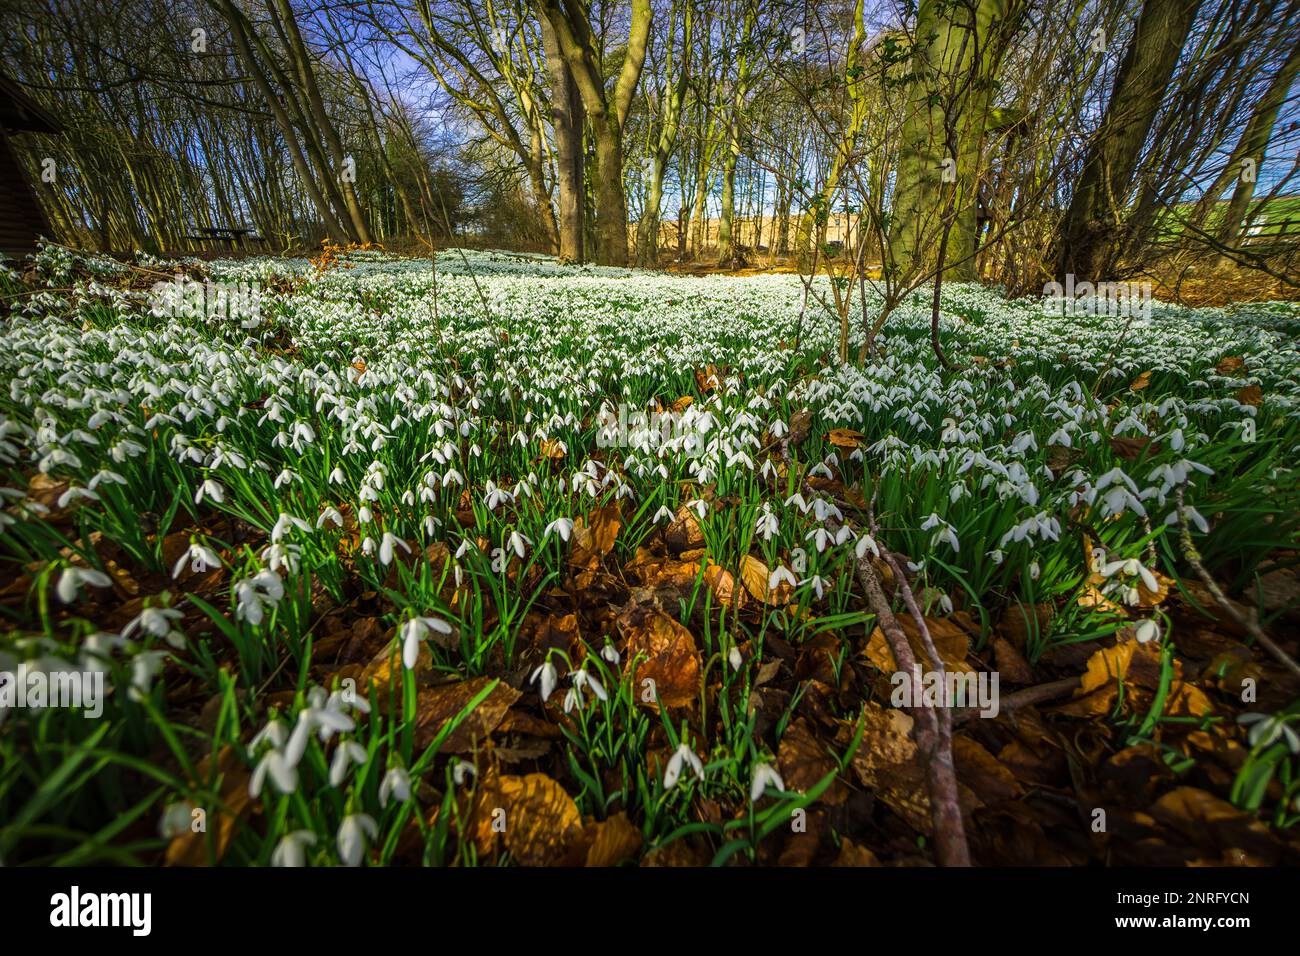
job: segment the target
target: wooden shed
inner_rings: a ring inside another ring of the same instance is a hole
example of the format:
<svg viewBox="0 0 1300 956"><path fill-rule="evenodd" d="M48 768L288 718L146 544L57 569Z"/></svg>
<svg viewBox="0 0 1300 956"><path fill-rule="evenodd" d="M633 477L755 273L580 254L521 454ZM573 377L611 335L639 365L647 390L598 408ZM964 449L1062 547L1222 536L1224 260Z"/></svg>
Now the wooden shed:
<svg viewBox="0 0 1300 956"><path fill-rule="evenodd" d="M61 127L57 120L29 96L12 78L0 73L0 252L16 258L35 251L37 236L53 237L51 228L31 182L18 159L10 137L27 133L58 133Z"/></svg>

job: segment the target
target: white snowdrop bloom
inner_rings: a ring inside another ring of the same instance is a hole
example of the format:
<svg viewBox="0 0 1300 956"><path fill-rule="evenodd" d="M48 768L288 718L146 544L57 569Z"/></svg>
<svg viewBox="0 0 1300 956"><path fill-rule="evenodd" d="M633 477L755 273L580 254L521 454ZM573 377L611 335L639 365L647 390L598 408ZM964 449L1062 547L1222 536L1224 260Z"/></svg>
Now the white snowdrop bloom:
<svg viewBox="0 0 1300 956"><path fill-rule="evenodd" d="M1249 728L1248 740L1252 748L1269 746L1279 739L1285 739L1288 748L1293 754L1300 753L1300 737L1283 715L1271 715L1259 713L1245 713L1236 718L1240 724Z"/></svg>
<svg viewBox="0 0 1300 956"><path fill-rule="evenodd" d="M784 504L786 508L792 504L796 505L799 509L801 513L806 514L810 507L801 493L797 492L785 499Z"/></svg>
<svg viewBox="0 0 1300 956"><path fill-rule="evenodd" d="M1038 580L1041 572L1039 562L1035 561L1030 564L1028 569L1031 580Z"/></svg>
<svg viewBox="0 0 1300 956"><path fill-rule="evenodd" d="M1005 559L1005 556L1003 551L999 549L996 549L986 552L986 556L988 556L994 565L1001 565Z"/></svg>
<svg viewBox="0 0 1300 956"><path fill-rule="evenodd" d="M619 653L613 643L607 641L601 651L601 657L608 663L616 667L619 665L621 658Z"/></svg>
<svg viewBox="0 0 1300 956"><path fill-rule="evenodd" d="M368 755L365 747L355 741L346 740L338 742L331 762L329 773L329 784L334 787L339 787L345 779L350 764L362 765L366 763Z"/></svg>
<svg viewBox="0 0 1300 956"><path fill-rule="evenodd" d="M567 714L573 705L580 708L585 706L583 692L587 687L600 701L608 701L608 695L604 687L597 677L591 674L583 667L574 671L570 675L572 686L565 700L564 709Z"/></svg>
<svg viewBox="0 0 1300 956"><path fill-rule="evenodd" d="M413 669L417 663L420 644L431 631L443 634L452 634L452 628L449 623L439 618L430 616L419 616L409 620L401 627L401 638L403 650L403 664L408 669Z"/></svg>
<svg viewBox="0 0 1300 956"><path fill-rule="evenodd" d="M510 492L498 488L492 480L487 480L485 488L486 492L484 498L485 506L490 510L494 510L501 505L512 502L513 498Z"/></svg>
<svg viewBox="0 0 1300 956"><path fill-rule="evenodd" d="M865 558L866 554L870 553L878 558L882 555L880 549L874 538L869 534L864 533L857 538L854 550L855 556L860 560Z"/></svg>
<svg viewBox="0 0 1300 956"><path fill-rule="evenodd" d="M379 798L381 806L387 806L389 800L395 798L400 802L406 802L410 800L412 795L412 783L409 773L405 768L395 766L388 769L381 783L379 790Z"/></svg>
<svg viewBox="0 0 1300 956"><path fill-rule="evenodd" d="M540 694L543 704L548 700L558 684L558 674L554 665L549 659L535 669L529 679L529 683L537 683L540 677Z"/></svg>
<svg viewBox="0 0 1300 956"><path fill-rule="evenodd" d="M837 520L843 520L843 515L839 508L832 502L825 498L817 497L812 503L812 508L814 516L818 521L825 521L829 517L833 517Z"/></svg>
<svg viewBox="0 0 1300 956"><path fill-rule="evenodd" d="M768 586L769 590L776 590L782 583L787 584L792 588L797 586L798 582L794 573L788 568L783 565L778 565L770 572L768 580Z"/></svg>
<svg viewBox="0 0 1300 956"><path fill-rule="evenodd" d="M757 517L755 533L766 540L770 540L779 532L779 521L776 515L771 511L768 503L764 501L763 510Z"/></svg>
<svg viewBox="0 0 1300 956"><path fill-rule="evenodd" d="M224 491L221 485L217 481L210 479L204 479L194 497L195 505L200 504L206 499L210 499L217 505L224 503Z"/></svg>
<svg viewBox="0 0 1300 956"><path fill-rule="evenodd" d="M699 780L704 781L704 767L702 761L684 741L677 748L669 759L666 769L663 785L666 790L672 789L679 780L684 769L689 766Z"/></svg>
<svg viewBox="0 0 1300 956"><path fill-rule="evenodd" d="M569 541L574 525L573 520L566 517L559 517L548 524L544 530L544 536L548 537L553 534L558 535L565 542Z"/></svg>
<svg viewBox="0 0 1300 956"><path fill-rule="evenodd" d="M271 531L270 536L272 543L279 543L290 530L295 528L300 531L307 533L312 531L312 526L300 518L281 512Z"/></svg>
<svg viewBox="0 0 1300 956"><path fill-rule="evenodd" d="M249 752L255 751L261 743L265 742L270 744L275 749L282 749L288 739L288 731L284 722L278 719L272 719L249 741Z"/></svg>
<svg viewBox="0 0 1300 956"><path fill-rule="evenodd" d="M676 514L666 505L659 507L652 519L654 523L658 523L666 521L672 521Z"/></svg>
<svg viewBox="0 0 1300 956"><path fill-rule="evenodd" d="M1189 505L1183 505L1188 524L1193 526L1203 534L1208 534L1210 530L1208 522L1196 509ZM1179 518L1177 508L1166 516L1164 523L1168 525L1179 525Z"/></svg>
<svg viewBox="0 0 1300 956"><path fill-rule="evenodd" d="M818 527L809 532L805 536L805 541L813 541L815 549L818 553L823 553L833 538L825 527Z"/></svg>
<svg viewBox="0 0 1300 956"><path fill-rule="evenodd" d="M278 574L265 568L249 578L236 582L233 589L237 600L236 617L255 626L260 625L268 608L273 609L284 596L283 584Z"/></svg>
<svg viewBox="0 0 1300 956"><path fill-rule="evenodd" d="M527 538L517 531L512 531L507 541L507 547L513 551L521 559L525 557L526 551L526 546L531 545L531 541Z"/></svg>
<svg viewBox="0 0 1300 956"><path fill-rule="evenodd" d="M315 846L317 842L317 835L310 830L300 829L285 834L278 842L271 856L271 866L281 868L298 868L306 865L306 853L308 849Z"/></svg>
<svg viewBox="0 0 1300 956"><path fill-rule="evenodd" d="M217 569L222 566L221 561L217 554L208 547L192 542L189 547L178 559L174 564L172 571L173 580L178 577L187 565L196 573Z"/></svg>
<svg viewBox="0 0 1300 956"><path fill-rule="evenodd" d="M165 839L171 840L190 832L192 824L194 806L187 801L178 801L167 804L159 821L159 834Z"/></svg>
<svg viewBox="0 0 1300 956"><path fill-rule="evenodd" d="M739 648L733 644L728 651L728 662L734 671L739 671L743 664L743 656Z"/></svg>
<svg viewBox="0 0 1300 956"><path fill-rule="evenodd" d="M686 507L694 511L698 519L703 520L706 516L708 504L702 499L696 499L687 503Z"/></svg>
<svg viewBox="0 0 1300 956"><path fill-rule="evenodd" d="M294 792L298 786L298 775L295 763L291 763L282 752L272 749L265 753L252 774L249 785L249 795L255 799L261 797L268 774L279 793L286 794Z"/></svg>
<svg viewBox="0 0 1300 956"><path fill-rule="evenodd" d="M384 532L379 548L379 558L382 565L387 566L392 563L395 553L395 548L399 547L407 553L411 554L411 549L405 541L389 532Z"/></svg>
<svg viewBox="0 0 1300 956"><path fill-rule="evenodd" d="M99 588L111 588L112 582L108 575L98 570L73 566L68 566L62 571L56 588L56 592L60 600L65 604L72 604L77 598L81 586L89 586Z"/></svg>
<svg viewBox="0 0 1300 956"><path fill-rule="evenodd" d="M346 483L346 477L340 466L336 466L330 473L328 477L328 481L333 484L341 485Z"/></svg>
<svg viewBox="0 0 1300 956"><path fill-rule="evenodd" d="M121 633L122 638L129 638L139 629L152 636L165 639L174 646L179 648L184 646L184 638L173 628L173 622L181 620L183 616L179 610L165 607L150 607L144 609L126 625Z"/></svg>
<svg viewBox="0 0 1300 956"><path fill-rule="evenodd" d="M1158 623L1152 619L1145 619L1137 623L1135 630L1135 636L1138 643L1144 644L1154 640L1158 640L1160 633L1160 629Z"/></svg>
<svg viewBox="0 0 1300 956"><path fill-rule="evenodd" d="M378 839L378 826L373 818L365 814L352 814L344 818L337 833L337 847L340 859L345 867L359 867L369 842Z"/></svg>
<svg viewBox="0 0 1300 956"><path fill-rule="evenodd" d="M788 426L782 419L776 418L769 424L768 429L774 437L779 439L788 433Z"/></svg>
<svg viewBox="0 0 1300 956"><path fill-rule="evenodd" d="M373 522L373 511L365 504L359 506L357 513L358 522L362 524L367 524Z"/></svg>
<svg viewBox="0 0 1300 956"><path fill-rule="evenodd" d="M337 509L327 506L318 517L316 523L316 529L322 528L327 521L332 523L337 527L343 527L344 523L343 515Z"/></svg>
<svg viewBox="0 0 1300 956"><path fill-rule="evenodd" d="M785 792L784 782L778 771L767 762L760 762L755 765L752 772L750 794L750 802L757 802L762 797L769 786L781 792Z"/></svg>
<svg viewBox="0 0 1300 956"><path fill-rule="evenodd" d="M798 583L801 585L810 585L819 600L823 595L824 587L826 583L819 575L813 575L808 578Z"/></svg>
<svg viewBox="0 0 1300 956"><path fill-rule="evenodd" d="M473 777L477 777L477 770L474 764L463 760L456 760L452 767L452 773L454 785L458 787L464 786L469 778Z"/></svg>

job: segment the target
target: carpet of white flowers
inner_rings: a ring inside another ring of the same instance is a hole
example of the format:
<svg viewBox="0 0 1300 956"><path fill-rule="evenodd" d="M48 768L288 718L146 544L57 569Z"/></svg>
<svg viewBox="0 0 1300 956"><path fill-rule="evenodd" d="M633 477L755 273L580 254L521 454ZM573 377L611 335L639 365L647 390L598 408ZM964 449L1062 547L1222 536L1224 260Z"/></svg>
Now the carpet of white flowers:
<svg viewBox="0 0 1300 956"><path fill-rule="evenodd" d="M1236 850L1268 863L1294 855L1300 796L1295 683L1223 615L1188 568L1179 539L1176 493L1206 570L1281 641L1294 643L1295 600L1273 600L1294 563L1300 515L1300 309L1276 303L1200 311L1156 304L1149 318L1055 315L976 286L945 287L941 332L955 369L944 372L930 350L928 292L895 313L866 362L837 363L839 329L792 275L688 277L589 267L502 253L443 251L435 263L362 251L324 262L278 259L119 263L53 248L0 274L0 669L102 671L107 688L102 717L51 707L0 710L0 859L7 863L336 864L890 863L928 860L926 796L904 713L890 706L892 662L853 571L888 549L903 559L950 668L1000 674L1002 692L1083 674L1082 688L1063 701L963 723L955 750L977 862L1224 862L1181 827L1183 819L1245 819L1258 840ZM185 316L149 287L176 275L260 291L257 314ZM1111 808L1108 833L1089 826L1093 807Z"/></svg>

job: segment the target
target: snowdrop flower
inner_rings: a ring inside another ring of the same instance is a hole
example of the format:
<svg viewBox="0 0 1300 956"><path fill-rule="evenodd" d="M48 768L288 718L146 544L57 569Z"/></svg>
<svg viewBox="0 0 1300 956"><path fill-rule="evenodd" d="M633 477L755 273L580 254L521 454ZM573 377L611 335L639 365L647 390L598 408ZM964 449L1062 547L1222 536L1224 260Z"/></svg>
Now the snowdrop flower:
<svg viewBox="0 0 1300 956"><path fill-rule="evenodd" d="M291 515L281 512L270 534L271 541L275 543L280 541L293 527L308 534L313 530L306 521Z"/></svg>
<svg viewBox="0 0 1300 956"><path fill-rule="evenodd" d="M281 838L272 854L271 863L272 867L304 867L306 862L306 849L316 846L317 838L316 834L309 830L302 829L289 832Z"/></svg>
<svg viewBox="0 0 1300 956"><path fill-rule="evenodd" d="M458 787L464 786L468 778L477 776L477 770L474 764L463 760L457 760L452 767L453 783Z"/></svg>
<svg viewBox="0 0 1300 956"><path fill-rule="evenodd" d="M1004 552L998 548L985 553L996 566L1002 564L1005 558Z"/></svg>
<svg viewBox="0 0 1300 956"><path fill-rule="evenodd" d="M743 655L737 646L733 644L729 650L728 655L728 662L734 671L739 671L743 664Z"/></svg>
<svg viewBox="0 0 1300 956"><path fill-rule="evenodd" d="M574 525L573 519L565 517L561 517L556 519L546 526L544 532L544 536L548 537L553 534L556 534L565 542L569 541Z"/></svg>
<svg viewBox="0 0 1300 956"><path fill-rule="evenodd" d="M418 660L420 644L429 632L433 631L443 634L452 634L452 626L440 618L424 616L411 618L402 626L401 633L403 652L403 664L408 669L414 669Z"/></svg>
<svg viewBox="0 0 1300 956"><path fill-rule="evenodd" d="M252 738L249 745L250 752L255 751L261 743L266 742L276 749L282 749L288 738L288 732L283 721L278 719L273 719Z"/></svg>
<svg viewBox="0 0 1300 956"><path fill-rule="evenodd" d="M783 582L793 588L798 585L798 580L792 571L783 565L779 565L770 572L768 580L768 589L775 591Z"/></svg>
<svg viewBox="0 0 1300 956"><path fill-rule="evenodd" d="M1300 736L1289 724L1284 715L1269 715L1261 713L1245 713L1236 718L1241 725L1249 727L1248 740L1252 747L1260 747L1269 746L1280 738L1284 738L1288 749L1293 753L1300 753Z"/></svg>
<svg viewBox="0 0 1300 956"><path fill-rule="evenodd" d="M343 819L337 834L337 847L340 859L344 866L354 867L359 865L367 847L367 839L372 841L378 839L378 827L373 818L365 814L352 814Z"/></svg>
<svg viewBox="0 0 1300 956"><path fill-rule="evenodd" d="M72 604L77 598L79 589L83 584L99 588L111 587L112 581L105 573L96 570L74 566L67 566L62 573L56 588L57 595L64 604Z"/></svg>
<svg viewBox="0 0 1300 956"><path fill-rule="evenodd" d="M173 579L178 578L188 563L195 573L221 568L221 561L214 551L195 542L180 556L173 566L172 573Z"/></svg>
<svg viewBox="0 0 1300 956"><path fill-rule="evenodd" d="M410 555L411 550L405 541L389 532L384 532L379 549L379 557L382 565L387 566L392 563L396 547L400 547Z"/></svg>
<svg viewBox="0 0 1300 956"><path fill-rule="evenodd" d="M707 509L707 503L702 499L696 499L687 503L686 507L694 511L698 518L702 520L706 517Z"/></svg>
<svg viewBox="0 0 1300 956"><path fill-rule="evenodd" d="M668 761L663 783L665 790L672 789L680 778L685 765L689 765L699 780L704 781L704 769L702 761L684 741L678 747Z"/></svg>
<svg viewBox="0 0 1300 956"><path fill-rule="evenodd" d="M217 505L224 503L224 492L222 486L214 480L210 479L205 479L201 484L194 498L195 504L200 504L206 499L210 499Z"/></svg>
<svg viewBox="0 0 1300 956"><path fill-rule="evenodd" d="M878 544L870 534L863 533L857 540L854 550L856 557L860 560L864 559L868 552L879 558L881 554Z"/></svg>
<svg viewBox="0 0 1300 956"><path fill-rule="evenodd" d="M1038 580L1041 572L1041 571L1038 561L1033 561L1028 568L1031 580Z"/></svg>
<svg viewBox="0 0 1300 956"><path fill-rule="evenodd" d="M237 601L236 616L254 626L260 625L268 607L273 609L284 596L283 584L278 574L268 569L264 569L251 577L236 583L234 589Z"/></svg>
<svg viewBox="0 0 1300 956"><path fill-rule="evenodd" d="M778 533L779 527L778 517L771 511L769 502L764 502L763 511L758 515L755 533L766 540L770 540Z"/></svg>
<svg viewBox="0 0 1300 956"><path fill-rule="evenodd" d="M365 747L355 741L345 740L338 743L329 770L329 782L331 786L338 787L344 782L350 762L360 765L366 763L368 755Z"/></svg>
<svg viewBox="0 0 1300 956"><path fill-rule="evenodd" d="M810 585L815 593L818 599L822 599L823 595L824 587L826 583L819 575L813 575L810 577L798 583L801 585Z"/></svg>
<svg viewBox="0 0 1300 956"><path fill-rule="evenodd" d="M342 514L336 509L332 507L326 507L318 517L316 523L316 528L321 529L326 521L330 521L337 527L343 527L344 521Z"/></svg>
<svg viewBox="0 0 1300 956"><path fill-rule="evenodd" d="M398 801L403 802L410 801L412 794L412 783L408 771L401 767L390 767L381 782L379 792L380 806L386 806L390 798L396 797Z"/></svg>
<svg viewBox="0 0 1300 956"><path fill-rule="evenodd" d="M165 807L159 822L159 834L166 839L173 839L191 831L193 805L186 801L177 801L169 804Z"/></svg>
<svg viewBox="0 0 1300 956"><path fill-rule="evenodd" d="M583 689L589 687L598 699L602 701L608 701L608 695L598 678L588 672L583 667L571 673L572 686L566 695L564 703L564 710L567 714L575 706L581 709L585 704L583 697Z"/></svg>
<svg viewBox="0 0 1300 956"><path fill-rule="evenodd" d="M521 559L525 557L526 549L526 545L531 545L531 541L517 531L512 531L507 541L507 547L513 550L517 556Z"/></svg>
<svg viewBox="0 0 1300 956"><path fill-rule="evenodd" d="M751 802L756 802L762 797L769 786L774 787L777 791L785 792L784 783L778 771L766 762L762 762L754 765L751 781L750 798Z"/></svg>
<svg viewBox="0 0 1300 956"><path fill-rule="evenodd" d="M620 655L613 643L607 641L601 651L601 657L608 663L617 667L621 660Z"/></svg>
<svg viewBox="0 0 1300 956"><path fill-rule="evenodd" d="M298 786L298 776L295 764L290 762L283 753L277 750L269 750L262 758L251 777L249 785L249 795L255 799L260 797L268 774L279 793L286 794L294 792Z"/></svg>
<svg viewBox="0 0 1300 956"><path fill-rule="evenodd" d="M1196 509L1189 505L1185 505L1184 510L1189 524L1193 525L1203 534L1208 534L1211 529L1207 521ZM1164 523L1167 525L1175 525L1179 523L1178 513L1177 508L1166 516Z"/></svg>
<svg viewBox="0 0 1300 956"><path fill-rule="evenodd" d="M813 541L815 549L818 553L823 553L831 540L831 534L823 527L818 527L809 532L805 537L805 540Z"/></svg>
<svg viewBox="0 0 1300 956"><path fill-rule="evenodd" d="M1160 634L1160 629L1158 624L1155 620L1149 619L1145 619L1137 623L1135 630L1135 637L1139 644L1144 644L1159 638Z"/></svg>
<svg viewBox="0 0 1300 956"><path fill-rule="evenodd" d="M501 505L512 501L513 497L510 493L497 487L493 481L488 480L485 487L486 493L484 500L489 511L494 510Z"/></svg>
<svg viewBox="0 0 1300 956"><path fill-rule="evenodd" d="M558 684L558 675L555 667L548 657L544 663L535 669L529 679L529 683L536 683L540 676L540 693L542 702L546 703Z"/></svg>
<svg viewBox="0 0 1300 956"><path fill-rule="evenodd" d="M654 523L658 523L662 521L672 521L675 516L674 512L666 505L659 508L652 519Z"/></svg>

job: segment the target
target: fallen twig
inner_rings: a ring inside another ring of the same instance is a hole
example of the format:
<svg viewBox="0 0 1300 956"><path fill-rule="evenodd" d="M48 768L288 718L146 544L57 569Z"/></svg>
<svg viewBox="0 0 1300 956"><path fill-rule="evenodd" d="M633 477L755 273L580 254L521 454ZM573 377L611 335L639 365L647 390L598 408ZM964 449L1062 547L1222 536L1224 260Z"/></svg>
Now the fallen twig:
<svg viewBox="0 0 1300 956"><path fill-rule="evenodd" d="M951 746L952 716L948 708L934 709L923 698L913 709L915 716L914 737L918 747L927 760L926 767L937 862L942 866L970 866L971 862L958 797L958 790ZM855 559L856 573L889 644L899 670L908 675L917 675L918 665L905 633L894 615L878 574L866 555ZM923 645L942 673L943 663L936 650L907 579L900 569L895 569L899 591L920 629ZM823 521L832 532L838 532L843 523L829 513ZM787 440L782 440L779 451L787 467L792 467ZM805 480L801 485L809 494L819 495ZM874 508L869 504L868 519L874 527Z"/></svg>
<svg viewBox="0 0 1300 956"><path fill-rule="evenodd" d="M1257 620L1257 614L1252 608L1249 615L1242 614L1228 598L1207 571L1193 542L1186 516L1183 487L1176 488L1177 512L1181 542L1184 555L1207 589L1222 608L1263 647L1296 676L1300 678L1300 666L1291 656L1264 633Z"/></svg>

